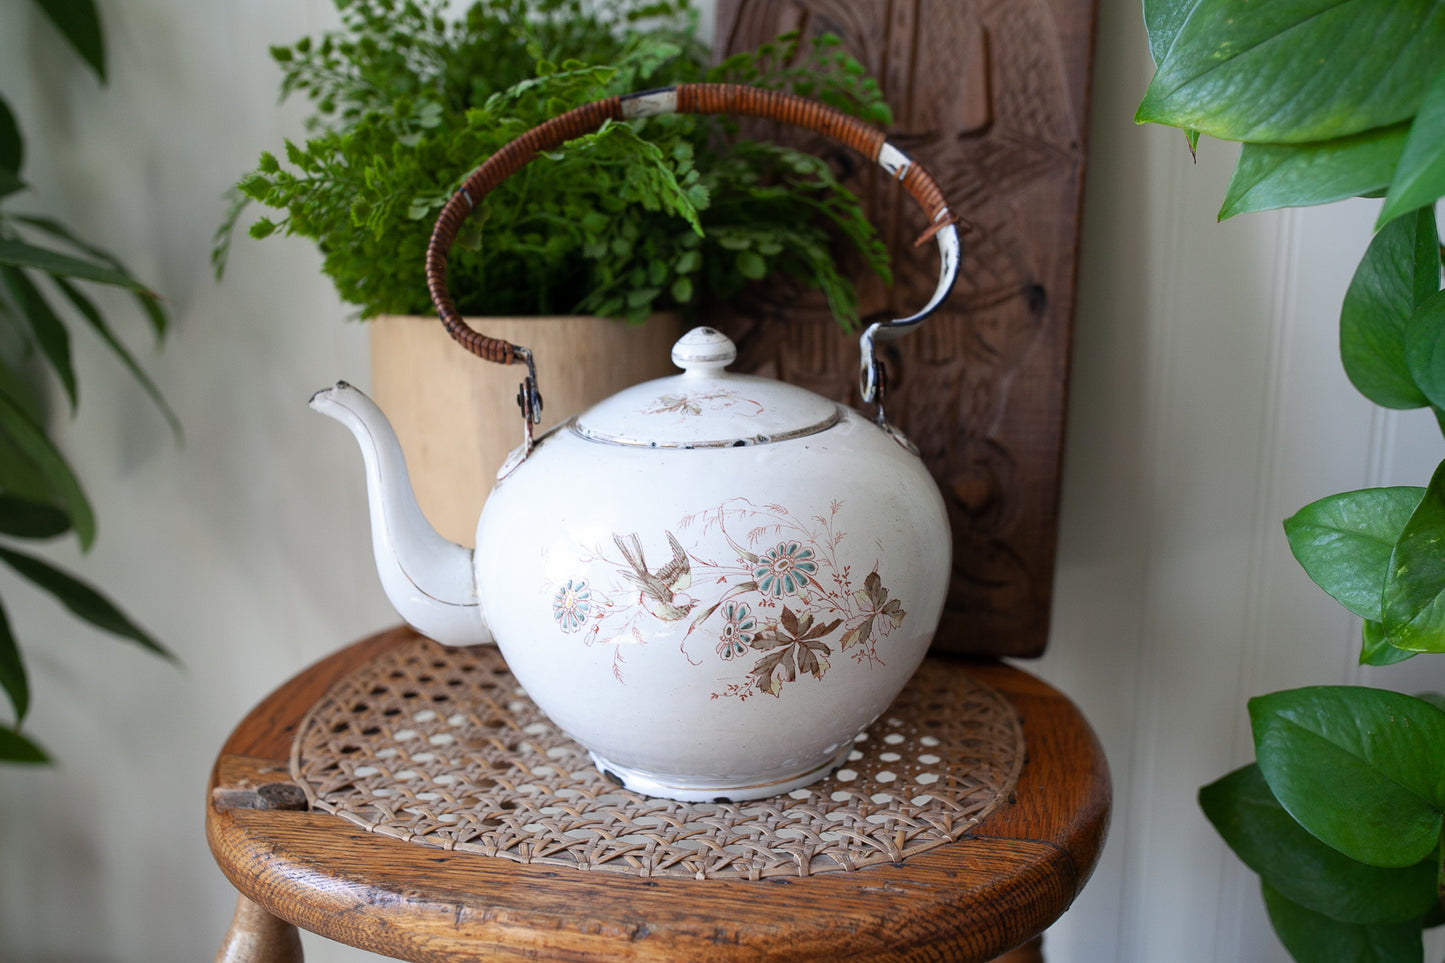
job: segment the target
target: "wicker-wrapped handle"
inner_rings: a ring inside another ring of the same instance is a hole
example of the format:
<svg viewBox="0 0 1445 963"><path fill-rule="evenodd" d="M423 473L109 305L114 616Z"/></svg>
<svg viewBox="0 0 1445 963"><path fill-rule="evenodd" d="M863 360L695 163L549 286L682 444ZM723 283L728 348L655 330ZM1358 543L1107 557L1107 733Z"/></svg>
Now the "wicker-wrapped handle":
<svg viewBox="0 0 1445 963"><path fill-rule="evenodd" d="M877 400L881 386L873 342L903 333L936 309L952 288L959 262L955 220L932 176L887 141L884 132L831 107L784 92L727 84L686 84L593 102L576 108L539 125L498 150L466 179L439 214L426 253L426 274L429 293L440 318L453 338L479 357L502 364L520 360L532 365L528 349L474 331L462 319L446 287L447 255L464 220L486 194L541 153L599 128L606 120L624 120L666 113L728 114L769 119L812 130L854 149L895 176L926 213L931 224L917 243L935 236L941 252L940 282L927 306L909 317L872 324L863 335L861 387L865 401ZM522 401L525 414L534 418L540 406L533 371Z"/></svg>

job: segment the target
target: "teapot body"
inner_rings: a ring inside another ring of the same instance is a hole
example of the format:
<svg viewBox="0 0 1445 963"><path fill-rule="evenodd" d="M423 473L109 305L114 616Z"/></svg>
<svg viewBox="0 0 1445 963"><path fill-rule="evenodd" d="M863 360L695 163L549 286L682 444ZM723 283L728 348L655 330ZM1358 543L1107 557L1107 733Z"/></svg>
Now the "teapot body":
<svg viewBox="0 0 1445 963"><path fill-rule="evenodd" d="M759 798L807 784L845 761L856 736L885 710L923 659L937 625L947 588L951 545L943 501L922 462L890 432L839 405L837 421L825 431L763 444L707 448L652 448L597 442L570 422L541 437L525 459L499 481L479 520L474 561L477 592L485 620L522 688L560 728L588 749L599 766L629 788L653 795L695 800Z"/></svg>

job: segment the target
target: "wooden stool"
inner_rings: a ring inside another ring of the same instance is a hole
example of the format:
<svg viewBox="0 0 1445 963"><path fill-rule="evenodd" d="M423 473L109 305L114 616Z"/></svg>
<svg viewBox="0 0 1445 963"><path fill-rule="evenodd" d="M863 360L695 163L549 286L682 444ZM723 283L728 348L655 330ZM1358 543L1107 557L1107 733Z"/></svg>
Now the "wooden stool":
<svg viewBox="0 0 1445 963"><path fill-rule="evenodd" d="M295 676L254 708L225 742L211 775L206 824L212 854L241 895L237 915L217 961L300 961L300 947L288 923L367 950L413 961L495 959L703 961L742 960L985 961L1031 940L1067 908L1093 869L1106 830L1110 793L1106 764L1090 727L1066 698L1035 677L999 663L941 663L947 673L963 673L1002 694L1021 720L1027 753L1013 794L960 839L891 863L795 878L741 879L642 878L598 870L580 871L431 847L370 832L332 813L307 810L304 792L290 780L293 739L309 711L338 680L418 638L409 629L397 628L357 642Z"/></svg>

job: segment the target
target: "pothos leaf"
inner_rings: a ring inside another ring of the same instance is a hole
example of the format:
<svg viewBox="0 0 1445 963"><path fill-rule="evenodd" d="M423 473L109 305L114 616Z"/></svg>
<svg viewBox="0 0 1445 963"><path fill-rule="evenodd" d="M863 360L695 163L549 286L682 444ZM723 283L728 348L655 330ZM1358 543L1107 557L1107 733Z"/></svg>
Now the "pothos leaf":
<svg viewBox="0 0 1445 963"><path fill-rule="evenodd" d="M1415 384L1437 410L1445 407L1445 292L1438 292L1422 303L1407 322L1404 335L1404 344L1407 367Z"/></svg>
<svg viewBox="0 0 1445 963"><path fill-rule="evenodd" d="M1387 640L1398 648L1418 651L1445 652L1445 461L1437 468L1423 496L1405 524L1391 554L1387 578L1383 588L1383 622Z"/></svg>
<svg viewBox="0 0 1445 963"><path fill-rule="evenodd" d="M1267 883L1295 903L1338 921L1366 924L1419 920L1435 901L1435 868L1431 857L1405 868L1379 868L1352 860L1319 840L1296 822L1273 795L1257 765L1248 765L1199 790L1199 802L1206 816L1235 854Z"/></svg>
<svg viewBox="0 0 1445 963"><path fill-rule="evenodd" d="M1439 66L1439 53L1445 41L1445 4L1430 2L1401 3L1396 0L1273 0L1269 4L1242 0L1201 0L1180 26L1138 109L1137 120L1195 129L1222 139L1279 143L1326 140L1400 122L1413 115ZM1342 72L1338 51L1352 50L1347 72ZM1358 43L1358 35L1368 27L1369 43Z"/></svg>
<svg viewBox="0 0 1445 963"><path fill-rule="evenodd" d="M1281 941L1295 959L1312 963L1423 963L1423 948L1420 925L1417 921L1367 925L1345 923L1305 908L1284 897L1267 883L1262 882L1263 896L1270 922Z"/></svg>
<svg viewBox="0 0 1445 963"><path fill-rule="evenodd" d="M1341 310L1340 327L1341 358L1350 381L1365 397L1385 407L1404 409L1428 405L1428 400L1411 377L1405 354L1405 329L1417 307L1440 290L1440 254L1433 211L1426 207L1407 217L1396 218L1380 230L1369 246L1352 279Z"/></svg>
<svg viewBox="0 0 1445 963"><path fill-rule="evenodd" d="M1378 867L1406 867L1418 862L1438 846L1445 813L1445 769L1439 765L1440 747L1445 746L1445 713L1426 702L1393 692L1362 687L1320 686L1272 693L1251 699L1248 706L1259 767L1273 794L1296 821L1328 845L1351 858Z"/></svg>
<svg viewBox="0 0 1445 963"><path fill-rule="evenodd" d="M1409 129L1409 133L1377 222L1380 226L1406 212L1431 204L1445 193L1445 67L1441 67L1427 90Z"/></svg>
<svg viewBox="0 0 1445 963"><path fill-rule="evenodd" d="M1389 643L1383 624L1372 620L1363 620L1362 625L1362 644L1359 662L1363 665L1382 666L1396 664L1420 654L1397 648Z"/></svg>
<svg viewBox="0 0 1445 963"><path fill-rule="evenodd" d="M1384 189L1389 184L1406 142L1409 126L1401 124L1328 141L1293 144L1244 143L1219 214L1220 221L1242 213L1290 207L1319 205Z"/></svg>
<svg viewBox="0 0 1445 963"><path fill-rule="evenodd" d="M1382 594L1389 571L1389 558L1401 533L1425 492L1424 488L1394 487L1343 493L1324 498L1305 506L1283 523L1291 550L1310 578L1349 610L1367 620L1382 620Z"/></svg>

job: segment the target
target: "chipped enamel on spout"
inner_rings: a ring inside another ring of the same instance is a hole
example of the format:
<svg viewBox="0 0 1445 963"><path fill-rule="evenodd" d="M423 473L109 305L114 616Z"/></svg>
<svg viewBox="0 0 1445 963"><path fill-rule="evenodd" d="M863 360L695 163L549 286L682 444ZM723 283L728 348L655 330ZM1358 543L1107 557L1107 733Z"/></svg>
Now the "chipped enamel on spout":
<svg viewBox="0 0 1445 963"><path fill-rule="evenodd" d="M492 642L476 592L472 551L440 536L423 516L414 495L399 441L384 413L363 393L344 381L314 394L309 406L350 428L361 449L365 466L374 555L384 591L400 616L422 634L447 645L468 645Z"/></svg>

